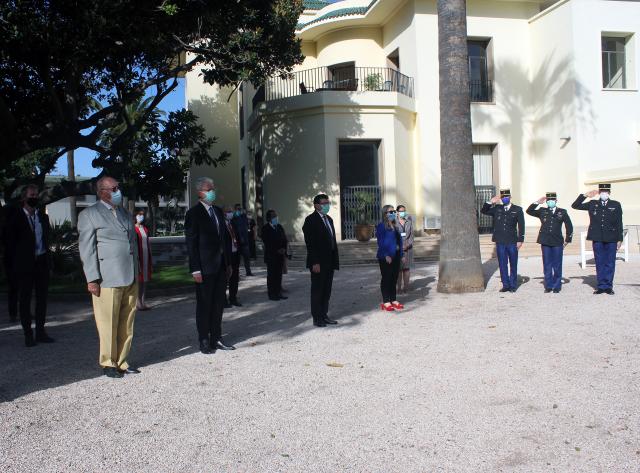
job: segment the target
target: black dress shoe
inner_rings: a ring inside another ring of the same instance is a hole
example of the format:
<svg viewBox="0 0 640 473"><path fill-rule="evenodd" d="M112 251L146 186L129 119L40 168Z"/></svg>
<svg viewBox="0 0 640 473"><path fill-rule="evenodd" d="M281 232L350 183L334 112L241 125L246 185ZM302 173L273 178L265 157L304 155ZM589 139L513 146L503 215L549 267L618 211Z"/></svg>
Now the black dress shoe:
<svg viewBox="0 0 640 473"><path fill-rule="evenodd" d="M224 308L227 309L234 307L230 304L232 303L226 302L225 302Z"/></svg>
<svg viewBox="0 0 640 473"><path fill-rule="evenodd" d="M555 288L554 290L553 288L553 293L557 293L556 294L560 292L561 290L561 288Z"/></svg>
<svg viewBox="0 0 640 473"><path fill-rule="evenodd" d="M504 287L498 291L502 293L509 292L509 288L507 288Z"/></svg>
<svg viewBox="0 0 640 473"><path fill-rule="evenodd" d="M103 370L104 375L110 378L121 378L124 376L117 368L113 367L104 367Z"/></svg>
<svg viewBox="0 0 640 473"><path fill-rule="evenodd" d="M128 368L124 369L118 369L118 372L122 374L139 374L141 373L139 369L129 366Z"/></svg>
<svg viewBox="0 0 640 473"><path fill-rule="evenodd" d="M607 289L604 292L610 295L614 295L615 293L613 289L611 288Z"/></svg>
<svg viewBox="0 0 640 473"><path fill-rule="evenodd" d="M26 334L25 335L25 346L28 347L33 347L37 345L32 333L28 333Z"/></svg>
<svg viewBox="0 0 640 473"><path fill-rule="evenodd" d="M602 289L598 289L594 291L593 294L601 294L605 292L606 291Z"/></svg>
<svg viewBox="0 0 640 473"><path fill-rule="evenodd" d="M325 317L323 320L323 321L325 324L334 325L338 324L338 322L329 318L330 317Z"/></svg>
<svg viewBox="0 0 640 473"><path fill-rule="evenodd" d="M317 327L326 327L326 323L324 321L318 322L319 321L314 321L313 325Z"/></svg>
<svg viewBox="0 0 640 473"><path fill-rule="evenodd" d="M286 300L289 298L286 296L280 295L279 298L279 300Z"/></svg>
<svg viewBox="0 0 640 473"><path fill-rule="evenodd" d="M517 288L511 288L510 287L509 292L514 293L517 291Z"/></svg>
<svg viewBox="0 0 640 473"><path fill-rule="evenodd" d="M227 351L236 350L236 347L232 345L226 345L221 341L219 339L215 345L216 348L222 350Z"/></svg>
<svg viewBox="0 0 640 473"><path fill-rule="evenodd" d="M247 272L246 275L248 277L254 276L255 275L251 272Z"/></svg>
<svg viewBox="0 0 640 473"><path fill-rule="evenodd" d="M200 341L200 352L204 354L211 354L212 352L209 340L205 339L204 339Z"/></svg>
<svg viewBox="0 0 640 473"><path fill-rule="evenodd" d="M279 301L280 299L280 297L269 297L269 300L274 301Z"/></svg>
<svg viewBox="0 0 640 473"><path fill-rule="evenodd" d="M242 307L242 304L236 299L237 300L233 300L229 303L231 303L231 305L239 307Z"/></svg>
<svg viewBox="0 0 640 473"><path fill-rule="evenodd" d="M545 288L544 291L544 293L548 293L552 292L552 289L548 288Z"/></svg>
<svg viewBox="0 0 640 473"><path fill-rule="evenodd" d="M36 342L41 343L52 343L56 341L45 333L47 332L39 332L41 333L36 333Z"/></svg>

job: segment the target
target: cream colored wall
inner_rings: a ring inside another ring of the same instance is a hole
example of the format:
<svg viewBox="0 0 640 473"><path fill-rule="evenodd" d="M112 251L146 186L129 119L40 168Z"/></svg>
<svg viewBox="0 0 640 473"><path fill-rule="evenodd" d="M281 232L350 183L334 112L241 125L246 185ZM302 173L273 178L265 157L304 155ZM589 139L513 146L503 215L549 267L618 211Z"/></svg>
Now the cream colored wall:
<svg viewBox="0 0 640 473"><path fill-rule="evenodd" d="M198 199L193 185L198 177L207 176L214 179L218 191L217 204L222 205L228 204L232 205L241 201L238 114L237 94L235 92L229 101L227 101L232 89L204 84L198 75L199 71L195 70L187 74L185 93L186 97L186 107L198 116L200 121L204 126L208 135L218 137L218 143L211 149L214 156L225 150L232 154L226 166L213 167L205 166L192 166L190 173L190 189L191 205Z"/></svg>
<svg viewBox="0 0 640 473"><path fill-rule="evenodd" d="M355 61L357 67L386 67L386 57L383 52L382 45L382 30L379 28L364 28L356 27L342 29L325 34L317 40L317 62L318 66L329 66L335 64L346 62Z"/></svg>

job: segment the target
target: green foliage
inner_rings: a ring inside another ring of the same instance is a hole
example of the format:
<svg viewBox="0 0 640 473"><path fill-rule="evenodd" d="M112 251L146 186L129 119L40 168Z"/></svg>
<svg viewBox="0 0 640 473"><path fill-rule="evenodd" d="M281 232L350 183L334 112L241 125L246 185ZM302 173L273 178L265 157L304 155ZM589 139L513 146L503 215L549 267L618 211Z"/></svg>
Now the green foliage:
<svg viewBox="0 0 640 473"><path fill-rule="evenodd" d="M361 191L354 193L355 201L354 205L348 209L349 212L358 224L367 225L373 224L377 218L377 213L374 207L375 201L375 196L371 193Z"/></svg>
<svg viewBox="0 0 640 473"><path fill-rule="evenodd" d="M382 75L379 73L373 73L368 75L365 79L365 86L366 90L371 91L380 90L382 87Z"/></svg>
<svg viewBox="0 0 640 473"><path fill-rule="evenodd" d="M62 223L56 223L52 224L50 229L49 244L51 255L52 271L54 276L63 277L74 280L78 279L82 277L82 267L79 255L78 244L78 234L69 221L65 221Z"/></svg>

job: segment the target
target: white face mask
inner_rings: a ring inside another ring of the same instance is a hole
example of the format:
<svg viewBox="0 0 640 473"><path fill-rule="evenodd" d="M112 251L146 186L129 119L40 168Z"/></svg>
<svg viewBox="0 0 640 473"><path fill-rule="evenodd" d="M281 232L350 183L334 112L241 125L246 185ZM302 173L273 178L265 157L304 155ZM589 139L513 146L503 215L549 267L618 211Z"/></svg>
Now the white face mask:
<svg viewBox="0 0 640 473"><path fill-rule="evenodd" d="M143 222L144 222L144 216L142 215L137 215L136 218L137 223L139 223L139 224Z"/></svg>
<svg viewBox="0 0 640 473"><path fill-rule="evenodd" d="M600 192L600 199L604 201L608 200L609 198L609 193L607 192Z"/></svg>
<svg viewBox="0 0 640 473"><path fill-rule="evenodd" d="M227 220L231 220L233 217L233 212L227 212L226 211L225 216Z"/></svg>

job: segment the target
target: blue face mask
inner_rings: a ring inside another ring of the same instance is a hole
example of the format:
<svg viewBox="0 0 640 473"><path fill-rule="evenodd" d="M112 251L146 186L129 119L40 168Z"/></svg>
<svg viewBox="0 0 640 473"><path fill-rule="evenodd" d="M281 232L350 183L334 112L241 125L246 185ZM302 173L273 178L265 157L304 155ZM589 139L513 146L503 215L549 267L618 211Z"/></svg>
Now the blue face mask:
<svg viewBox="0 0 640 473"><path fill-rule="evenodd" d="M114 206L119 206L122 202L122 194L119 188L116 192L112 192L111 195L111 201Z"/></svg>
<svg viewBox="0 0 640 473"><path fill-rule="evenodd" d="M211 204L216 200L216 191L214 190L210 190L206 192L205 192L203 199L206 203Z"/></svg>
<svg viewBox="0 0 640 473"><path fill-rule="evenodd" d="M241 216L241 212L240 210L236 210L234 213L235 216L237 217Z"/></svg>
<svg viewBox="0 0 640 473"><path fill-rule="evenodd" d="M399 217L401 218L405 218L406 216L406 211L400 211L399 213Z"/></svg>
<svg viewBox="0 0 640 473"><path fill-rule="evenodd" d="M510 201L510 197L503 197L501 200L504 205L509 205Z"/></svg>
<svg viewBox="0 0 640 473"><path fill-rule="evenodd" d="M271 219L271 223L273 226L277 226L279 224L279 220L278 217L275 217Z"/></svg>
<svg viewBox="0 0 640 473"><path fill-rule="evenodd" d="M394 213L390 213L392 214L387 214L387 216L389 220L389 221L394 222L396 219L396 214Z"/></svg>
<svg viewBox="0 0 640 473"><path fill-rule="evenodd" d="M552 209L556 207L556 201L552 200L547 200L546 202L549 209Z"/></svg>
<svg viewBox="0 0 640 473"><path fill-rule="evenodd" d="M330 209L330 204L325 204L321 205L321 212L325 215L327 215L329 213Z"/></svg>

